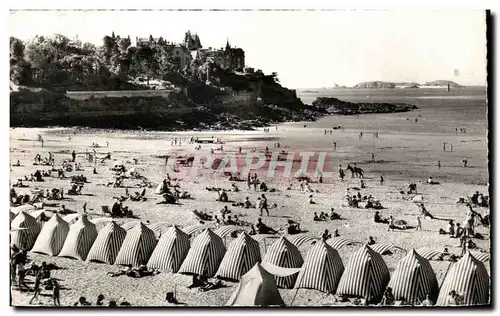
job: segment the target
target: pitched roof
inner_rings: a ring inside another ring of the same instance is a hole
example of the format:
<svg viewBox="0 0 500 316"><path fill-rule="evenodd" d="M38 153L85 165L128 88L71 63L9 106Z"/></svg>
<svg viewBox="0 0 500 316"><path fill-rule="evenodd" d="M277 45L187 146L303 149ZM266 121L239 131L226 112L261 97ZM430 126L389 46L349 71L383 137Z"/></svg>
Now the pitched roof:
<svg viewBox="0 0 500 316"><path fill-rule="evenodd" d="M11 231L10 242L11 246L16 246L20 249L26 249L28 250L32 248L41 229L40 224L31 216L22 210L11 222Z"/></svg>
<svg viewBox="0 0 500 316"><path fill-rule="evenodd" d="M141 264L146 264L157 243L157 240L154 234L155 233L140 221L134 228L128 230L126 236L116 257L115 264L138 266Z"/></svg>
<svg viewBox="0 0 500 316"><path fill-rule="evenodd" d="M125 229L119 226L116 222L112 221L113 222L108 223L104 228L100 230L87 256L86 260L88 261L105 262L103 263L113 264L125 238L127 233Z"/></svg>
<svg viewBox="0 0 500 316"><path fill-rule="evenodd" d="M43 253L52 256L58 255L63 246L69 231L69 227L68 223L61 218L59 214L55 214L49 221L45 223L32 249L33 252Z"/></svg>
<svg viewBox="0 0 500 316"><path fill-rule="evenodd" d="M261 261L260 247L258 242L250 237L246 232L242 232L229 246L216 274L219 278L235 281L239 280L241 276L248 272L255 264Z"/></svg>
<svg viewBox="0 0 500 316"><path fill-rule="evenodd" d="M190 243L189 236L176 226L171 226L161 237L151 256L147 265L149 267L163 269L169 272L177 273L188 252L190 247Z"/></svg>
<svg viewBox="0 0 500 316"><path fill-rule="evenodd" d="M88 220L87 215L82 215L70 228L64 244L58 256L65 257L70 257L76 259L85 260L89 251L97 236L96 226Z"/></svg>
<svg viewBox="0 0 500 316"><path fill-rule="evenodd" d="M268 249L263 261L274 265L279 267L288 268L300 268L304 262L302 257L297 247L294 245L283 236L272 244ZM276 277L276 280L278 287L287 288L292 288L294 285L298 274L294 274L284 277Z"/></svg>

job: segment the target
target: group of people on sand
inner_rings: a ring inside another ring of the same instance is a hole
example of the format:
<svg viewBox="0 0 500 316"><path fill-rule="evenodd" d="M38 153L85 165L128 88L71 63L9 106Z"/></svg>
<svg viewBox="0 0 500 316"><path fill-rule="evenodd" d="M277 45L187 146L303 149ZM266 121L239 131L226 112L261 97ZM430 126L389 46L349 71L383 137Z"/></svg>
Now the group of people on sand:
<svg viewBox="0 0 500 316"><path fill-rule="evenodd" d="M38 300L40 295L43 290L48 290L52 292L52 297L54 306L60 306L60 286L56 278L51 277L51 269L57 268L55 265L42 262L40 266L28 258L28 254L26 249L19 249L15 246L12 246L10 253L10 275L11 285L14 286L17 284L17 290L21 292L32 292L33 294L29 302L31 305L36 298ZM27 285L26 280L28 276L33 277L33 288Z"/></svg>

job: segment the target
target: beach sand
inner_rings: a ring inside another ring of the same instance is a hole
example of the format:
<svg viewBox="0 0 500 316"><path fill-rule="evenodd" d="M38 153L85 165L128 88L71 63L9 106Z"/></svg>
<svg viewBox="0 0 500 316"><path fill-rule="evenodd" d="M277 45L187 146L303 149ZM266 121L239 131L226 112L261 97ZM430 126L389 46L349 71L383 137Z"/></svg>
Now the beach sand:
<svg viewBox="0 0 500 316"><path fill-rule="evenodd" d="M266 146L275 151L272 144L279 141L284 151L297 153L302 151L328 152L328 165L335 173L335 178L326 178L323 184L313 183L315 205L308 204L308 193L300 192L296 183L293 190L285 190L291 179L278 176L265 179L265 170L259 170L259 176L272 188L277 188L280 192L266 193L270 204L276 203L279 207L270 211L271 217L263 216L263 222L274 228L284 228L289 218L299 221L308 234L319 237L326 228L332 233L337 228L341 236L365 243L370 235L379 243L395 245L407 250L429 247L440 251L448 246L450 252L460 254L459 241L437 233L440 228L446 228L447 220L422 220L423 231L410 230L387 232L387 225L373 223L373 210L345 208L341 204L347 187L360 186L360 180L351 178L349 171L344 182L337 178L337 165L357 162L358 166L364 169L367 187L361 191L362 196L371 194L387 208L380 212L385 217L405 220L415 226L419 208L399 193L411 182L417 183L419 193L423 195L429 212L440 218L462 223L467 210L466 206L454 203L460 197L465 197L477 191L488 194L486 121L460 121L454 126L445 120L439 121L425 108L416 112L352 117L329 116L312 123L286 123L271 127L268 133L262 131L228 132L181 132L175 133L91 130L87 129L29 129L17 128L11 130L11 164L20 159L22 167L11 167L11 182L44 167L31 165L37 152L46 157L49 151L54 153L58 166L75 149L84 171L67 173L67 175L84 174L92 182L84 186L81 196L72 196L62 203L68 208L80 212L85 201L92 218L100 217L100 205L113 205L112 197L124 195L124 188L109 188L98 185L113 181L113 173L109 169L114 160L122 160L157 185L166 175L164 155L184 155L194 153L194 144L170 145L170 137L213 136L223 138L225 152L236 152L241 145L245 153L255 147L262 151ZM104 294L106 299L125 300L135 306L168 306L164 299L166 292L176 290L178 300L190 306L221 306L225 304L238 283L223 282L228 287L206 292L186 288L191 282L191 277L163 272L158 275L137 279L122 276L114 278L106 276L106 272L119 270L117 266L80 261L29 253L34 262L48 261L65 269L53 271L54 276L61 279L61 305L72 305L81 295L94 303L98 294ZM258 210L238 208L216 201L217 193L207 191L204 187L217 187L230 188L231 182L214 170L198 168L199 162L194 162L199 174L193 178L190 167L182 168L174 176L180 178L181 190L188 190L194 196L193 200L181 200L179 205L157 204L159 196L154 195L154 189L147 189L147 202L123 202L143 221L177 224L184 227L199 223L191 211L195 209L217 214L225 204L242 220L255 223L259 215ZM301 289L298 293L292 305L320 306L333 304L333 297L314 290ZM98 148L99 157L111 152L112 161L97 165L98 175L92 175L93 164L84 159L84 150L92 151L91 145L94 141L104 147L107 140L110 148ZM29 183L30 187L17 191L28 192L35 187L42 189L69 188L69 180L46 179L43 183ZM237 182L241 192L229 192L230 200L243 201L247 195L254 203L261 192L247 189L246 182ZM313 222L313 212L329 212L332 207L346 220ZM404 250L392 249L393 254L382 256L392 273L405 254ZM430 261L439 283L441 283L450 263ZM13 290L12 306L27 306L31 295ZM474 240L479 247L490 251L490 231L478 226L477 231L485 236L486 240ZM346 246L339 251L345 266L349 257L360 246ZM289 305L297 291L280 289L284 302ZM345 126L345 131L336 130L332 135L324 135L323 129L340 125ZM42 296L35 304L51 305L51 296ZM442 152L443 142L454 143L453 152ZM423 183L430 175L441 185L428 185ZM38 133L42 134L45 140L43 149L35 140ZM267 248L274 240L270 239L260 246L263 257ZM454 127L467 127L467 133L455 135ZM207 152L218 145L204 144L200 152ZM299 247L304 258L311 244ZM463 169L461 160L468 156L469 166ZM381 173L385 179L384 185L378 184ZM378 163L370 162L372 151ZM333 141L337 141L337 150L333 152ZM372 137L373 132L379 132L379 139ZM479 208L483 215L489 211L485 208ZM122 219L117 222L138 221L131 219ZM412 119L422 114L418 123ZM361 130L364 135L362 139L357 138ZM125 185L136 183L125 179ZM133 166L133 157L140 161ZM436 167L439 159L442 167ZM458 122L453 117L449 122ZM228 246L232 238L227 237ZM132 192L142 189L128 189Z"/></svg>

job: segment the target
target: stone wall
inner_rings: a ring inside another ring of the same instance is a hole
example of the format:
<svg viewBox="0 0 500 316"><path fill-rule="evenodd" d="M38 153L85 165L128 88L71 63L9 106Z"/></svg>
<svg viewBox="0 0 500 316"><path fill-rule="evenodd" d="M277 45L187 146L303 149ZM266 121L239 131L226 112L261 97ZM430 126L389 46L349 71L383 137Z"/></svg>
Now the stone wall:
<svg viewBox="0 0 500 316"><path fill-rule="evenodd" d="M134 90L112 91L70 91L66 92L66 96L71 99L76 100L85 100L93 98L118 97L154 97L159 96L167 99L172 90L168 89L163 89L161 90Z"/></svg>

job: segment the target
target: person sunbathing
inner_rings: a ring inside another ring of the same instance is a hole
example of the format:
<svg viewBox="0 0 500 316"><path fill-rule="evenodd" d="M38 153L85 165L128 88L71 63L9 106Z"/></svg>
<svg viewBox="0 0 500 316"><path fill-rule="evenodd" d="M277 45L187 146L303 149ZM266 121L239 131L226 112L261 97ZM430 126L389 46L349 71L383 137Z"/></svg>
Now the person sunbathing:
<svg viewBox="0 0 500 316"><path fill-rule="evenodd" d="M371 236L369 236L367 244L370 245L374 245L376 243L373 237Z"/></svg>
<svg viewBox="0 0 500 316"><path fill-rule="evenodd" d="M319 218L323 221L326 221L328 218L327 214L323 212L321 212L319 217L321 217Z"/></svg>
<svg viewBox="0 0 500 316"><path fill-rule="evenodd" d="M70 195L81 195L81 191L83 187L83 184L77 185L79 184L73 183L71 187L72 188L68 190L67 194Z"/></svg>
<svg viewBox="0 0 500 316"><path fill-rule="evenodd" d="M435 181L434 181L432 177L429 177L429 179L427 181L428 184L435 185L439 184L439 182Z"/></svg>
<svg viewBox="0 0 500 316"><path fill-rule="evenodd" d="M14 186L12 187L30 187L22 182L23 181L22 179L18 179L16 183L12 185Z"/></svg>
<svg viewBox="0 0 500 316"><path fill-rule="evenodd" d="M261 218L258 218L258 222L256 225L259 234L276 234L279 232L268 226L263 223Z"/></svg>
<svg viewBox="0 0 500 316"><path fill-rule="evenodd" d="M315 204L317 203L313 201L313 195L310 195L309 198L309 204Z"/></svg>
<svg viewBox="0 0 500 316"><path fill-rule="evenodd" d="M292 235L294 234L298 234L302 232L300 228L300 224L298 223L291 223L289 222L287 229L288 234Z"/></svg>
<svg viewBox="0 0 500 316"><path fill-rule="evenodd" d="M376 211L374 215L374 222L377 223L381 223L386 224L388 223L388 219L384 219L380 214L379 211Z"/></svg>
<svg viewBox="0 0 500 316"><path fill-rule="evenodd" d="M341 218L340 214L339 214L335 212L334 213L334 208L331 208L331 211L329 215L331 221L332 220L340 220Z"/></svg>
<svg viewBox="0 0 500 316"><path fill-rule="evenodd" d="M21 165L19 160L17 160L17 162L13 165L11 166L16 167L20 167Z"/></svg>
<svg viewBox="0 0 500 316"><path fill-rule="evenodd" d="M218 190L219 196L217 200L217 201L224 202L228 202L228 196L226 192L224 190L222 193L219 191Z"/></svg>
<svg viewBox="0 0 500 316"><path fill-rule="evenodd" d="M323 241L325 241L331 238L332 238L332 237L331 233L330 235L328 229L325 229L325 230L322 235L321 237Z"/></svg>
<svg viewBox="0 0 500 316"><path fill-rule="evenodd" d="M71 210L66 208L64 204L62 204L60 210L56 213L64 215L76 213L75 211Z"/></svg>
<svg viewBox="0 0 500 316"><path fill-rule="evenodd" d="M314 214L313 221L322 221L322 220L315 211Z"/></svg>
<svg viewBox="0 0 500 316"><path fill-rule="evenodd" d="M236 225L236 223L233 219L232 221L231 215L229 215L227 220L225 222L226 225Z"/></svg>

